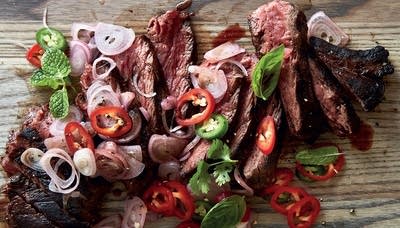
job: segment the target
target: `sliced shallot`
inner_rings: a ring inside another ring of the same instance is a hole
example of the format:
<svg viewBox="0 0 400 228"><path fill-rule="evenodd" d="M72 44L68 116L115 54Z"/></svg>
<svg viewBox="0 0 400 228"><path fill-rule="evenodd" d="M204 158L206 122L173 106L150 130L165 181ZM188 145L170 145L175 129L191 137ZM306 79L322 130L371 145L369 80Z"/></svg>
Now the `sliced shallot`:
<svg viewBox="0 0 400 228"><path fill-rule="evenodd" d="M73 161L75 165L75 166L80 173L85 176L92 176L96 174L96 165L94 153L91 149L87 148L83 148L75 152L73 157Z"/></svg>
<svg viewBox="0 0 400 228"><path fill-rule="evenodd" d="M176 161L172 161L164 163L163 163L159 165L158 172L158 176L163 180L178 180L180 176L179 171L180 173L180 164Z"/></svg>
<svg viewBox="0 0 400 228"><path fill-rule="evenodd" d="M196 135L196 137L190 142L189 142L183 150L179 160L182 161L184 161L188 159L190 155L190 151L200 142L201 138L200 136Z"/></svg>
<svg viewBox="0 0 400 228"><path fill-rule="evenodd" d="M118 214L116 215L109 216L105 218L95 225L94 224L93 228L114 228L121 227L122 221L122 219L120 215Z"/></svg>
<svg viewBox="0 0 400 228"><path fill-rule="evenodd" d="M128 155L132 157L141 162L143 160L142 149L140 145L130 145L126 146L119 146L120 151L127 154Z"/></svg>
<svg viewBox="0 0 400 228"><path fill-rule="evenodd" d="M110 85L106 85L104 82L100 81L96 81L88 88L87 95L87 112L90 117L91 112L99 106L121 106L120 97L112 88Z"/></svg>
<svg viewBox="0 0 400 228"><path fill-rule="evenodd" d="M44 154L42 150L35 148L28 148L22 153L20 158L22 163L26 166L37 171L43 171L42 167L40 166L39 162L41 158Z"/></svg>
<svg viewBox="0 0 400 228"><path fill-rule="evenodd" d="M150 98L155 96L156 94L156 92L145 93L145 92L141 90L138 86L138 74L136 74L138 73L134 74L132 79L133 85L137 92L141 95L147 98Z"/></svg>
<svg viewBox="0 0 400 228"><path fill-rule="evenodd" d="M227 42L220 45L215 48L208 51L204 54L204 58L211 62L211 63L215 63L222 60L227 59L229 58L245 52L245 49L240 47L237 43Z"/></svg>
<svg viewBox="0 0 400 228"><path fill-rule="evenodd" d="M348 35L322 11L320 11L313 14L307 23L308 27L308 38L314 36L325 40L328 42L341 47L346 46L350 39Z"/></svg>
<svg viewBox="0 0 400 228"><path fill-rule="evenodd" d="M173 137L171 137L164 135L153 134L150 138L149 140L148 147L148 151L151 158L154 162L158 163L162 163L170 161L176 161L178 156L181 154L187 143L187 140Z"/></svg>
<svg viewBox="0 0 400 228"><path fill-rule="evenodd" d="M237 183L244 188L245 192L243 194L247 195L248 196L252 196L254 195L254 191L251 187L247 185L241 176L239 169L236 167L234 171L234 177Z"/></svg>
<svg viewBox="0 0 400 228"><path fill-rule="evenodd" d="M92 57L90 51L90 50L87 44L78 40L73 40L69 42L69 50L70 48L69 58L71 66L71 75L74 76L80 76L84 72L86 63L89 63Z"/></svg>
<svg viewBox="0 0 400 228"><path fill-rule="evenodd" d="M162 123L165 130L168 134L177 138L186 139L194 138L193 137L195 134L194 126L189 126L185 127L186 131L184 131L182 126L177 126L172 129L169 127L166 118L167 118L166 115L167 115L166 110L162 110L161 116L162 118Z"/></svg>
<svg viewBox="0 0 400 228"><path fill-rule="evenodd" d="M63 119L55 119L50 126L49 129L50 134L54 136L63 136L64 134L64 129L67 123L72 121L76 121L79 122L82 120L83 116L82 112L74 105L70 105L69 109L69 113L68 116Z"/></svg>
<svg viewBox="0 0 400 228"><path fill-rule="evenodd" d="M88 43L92 36L96 28L96 24L91 24L77 23L73 23L71 27L71 36L73 40L79 40L83 42Z"/></svg>
<svg viewBox="0 0 400 228"><path fill-rule="evenodd" d="M140 227L140 228L144 227L147 212L147 208L145 204L139 197L136 196L131 199L125 201L124 213L121 228L136 228Z"/></svg>
<svg viewBox="0 0 400 228"><path fill-rule="evenodd" d="M44 144L48 150L54 148L59 148L63 149L67 151L68 149L66 144L65 137L64 135L59 135L51 137L45 139L44 142Z"/></svg>
<svg viewBox="0 0 400 228"><path fill-rule="evenodd" d="M80 177L79 173L76 169L72 160L68 153L64 150L58 148L54 148L49 150L44 154L40 160L40 164L43 169L51 179L49 186L49 190L55 192L62 193L64 194L73 192L79 185ZM69 177L65 179L58 175L58 170L60 166L66 162L70 167L71 173ZM53 168L53 159L58 159Z"/></svg>
<svg viewBox="0 0 400 228"><path fill-rule="evenodd" d="M172 96L168 96L162 100L161 103L161 108L164 110L170 110L175 108L176 107L177 99L176 97Z"/></svg>
<svg viewBox="0 0 400 228"><path fill-rule="evenodd" d="M139 106L139 109L143 116L146 120L148 123L150 119L151 118L149 113L146 108L145 109L142 105L140 108Z"/></svg>
<svg viewBox="0 0 400 228"><path fill-rule="evenodd" d="M235 60L227 59L228 60L223 60L219 62L218 63L215 69L218 70L222 67L221 66L227 63L229 63L237 66L242 72L244 76L248 76L248 73L246 69L243 65L243 64Z"/></svg>
<svg viewBox="0 0 400 228"><path fill-rule="evenodd" d="M126 109L130 106L133 101L135 97L135 94L132 92L124 92L120 94L120 101L122 106Z"/></svg>
<svg viewBox="0 0 400 228"><path fill-rule="evenodd" d="M222 70L211 69L207 67L200 66L196 66L192 65L193 66L189 66L188 70L191 74L190 75L192 84L196 88L200 88L207 89L213 96L216 102L217 103L222 100L228 88L227 81L225 74Z"/></svg>
<svg viewBox="0 0 400 228"><path fill-rule="evenodd" d="M95 80L97 79L102 80L106 79L110 74L112 70L116 67L116 64L114 60L108 57L101 56L95 60L94 59L92 73Z"/></svg>
<svg viewBox="0 0 400 228"><path fill-rule="evenodd" d="M102 54L107 55L116 55L121 53L128 49L133 43L135 39L135 34L133 30L121 26L110 24L102 23L98 23L96 27L94 36L97 47Z"/></svg>

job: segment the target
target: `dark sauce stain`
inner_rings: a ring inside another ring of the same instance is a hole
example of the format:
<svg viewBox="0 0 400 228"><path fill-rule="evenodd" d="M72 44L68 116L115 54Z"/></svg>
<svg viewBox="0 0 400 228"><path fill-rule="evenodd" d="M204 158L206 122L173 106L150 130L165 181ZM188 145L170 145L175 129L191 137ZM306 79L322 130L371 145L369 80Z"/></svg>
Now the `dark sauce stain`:
<svg viewBox="0 0 400 228"><path fill-rule="evenodd" d="M241 27L240 26L237 22L236 24L230 26L218 33L218 35L212 40L213 47L216 47L226 42L231 41L235 41L245 36L245 29Z"/></svg>
<svg viewBox="0 0 400 228"><path fill-rule="evenodd" d="M351 142L353 148L354 148L361 151L366 151L370 149L372 147L373 141L374 130L373 129L369 124L362 122L358 131L358 132L350 136L349 138Z"/></svg>

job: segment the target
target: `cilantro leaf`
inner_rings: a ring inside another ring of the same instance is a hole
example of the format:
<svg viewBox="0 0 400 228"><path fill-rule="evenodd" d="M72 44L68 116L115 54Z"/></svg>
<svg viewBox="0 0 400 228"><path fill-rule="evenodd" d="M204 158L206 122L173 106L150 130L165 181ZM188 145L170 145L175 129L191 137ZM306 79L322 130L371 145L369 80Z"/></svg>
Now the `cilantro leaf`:
<svg viewBox="0 0 400 228"><path fill-rule="evenodd" d="M230 228L235 227L241 220L245 213L246 207L246 203L243 196L236 195L228 197L221 201L211 208L204 218L201 223L201 228L216 228L214 227L223 228Z"/></svg>
<svg viewBox="0 0 400 228"><path fill-rule="evenodd" d="M32 86L38 86L42 87L47 86L53 89L57 89L60 85L64 85L64 79L54 78L46 74L41 70L40 69L34 71L33 74L30 79L30 82Z"/></svg>
<svg viewBox="0 0 400 228"><path fill-rule="evenodd" d="M229 162L223 162L223 163L216 165L214 169L213 175L216 179L215 178L216 183L220 186L224 185L226 183L230 182L231 178L230 179L229 173L233 170L234 164Z"/></svg>
<svg viewBox="0 0 400 228"><path fill-rule="evenodd" d="M67 116L69 111L69 104L67 91L65 87L63 87L63 88L54 92L50 98L50 100L49 105L51 114L56 118L63 118Z"/></svg>
<svg viewBox="0 0 400 228"><path fill-rule="evenodd" d="M296 154L295 159L299 162L304 165L327 165L333 163L337 160L339 153L339 149L335 146L324 146L326 147L321 147L313 149L307 149L300 151Z"/></svg>
<svg viewBox="0 0 400 228"><path fill-rule="evenodd" d="M251 85L255 95L260 98L267 100L273 92L278 84L282 62L283 62L285 46L281 45L280 46L272 50L263 56L258 62L253 72Z"/></svg>
<svg viewBox="0 0 400 228"><path fill-rule="evenodd" d="M54 48L48 48L43 55L42 60L41 58L42 69L45 74L50 76L54 78L63 79L68 76L71 71L71 65L70 65L68 57L64 54L64 52L58 49Z"/></svg>
<svg viewBox="0 0 400 228"><path fill-rule="evenodd" d="M213 159L218 160L216 159L221 159L225 161L232 161L230 158L230 148L223 142L219 139L214 139L208 151L207 156L209 159Z"/></svg>
<svg viewBox="0 0 400 228"><path fill-rule="evenodd" d="M203 161L200 161L197 167L196 173L193 175L189 181L189 185L192 191L195 195L200 195L198 194L204 193L206 194L209 190L209 185L211 181L211 180L210 176L208 172L209 164Z"/></svg>

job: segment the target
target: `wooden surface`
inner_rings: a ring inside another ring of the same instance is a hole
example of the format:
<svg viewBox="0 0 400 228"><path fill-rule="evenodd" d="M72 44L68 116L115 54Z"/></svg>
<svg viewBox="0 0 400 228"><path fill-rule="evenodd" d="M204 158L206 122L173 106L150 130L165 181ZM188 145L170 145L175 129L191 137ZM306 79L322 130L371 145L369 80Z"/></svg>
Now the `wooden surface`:
<svg viewBox="0 0 400 228"><path fill-rule="evenodd" d="M340 139L330 134L324 134L319 141L332 141L338 143L346 153L347 163L343 172L329 182L308 184L296 181L295 185L303 186L307 191L321 199L321 212L317 227L400 227L400 112L400 73L396 72L386 78L386 90L385 99L374 112L364 113L356 106L362 120L373 127L374 132L372 149L362 152L352 148L348 139ZM27 82L31 69L24 58L25 50L21 46L29 47L34 41L35 31L42 27L41 20L44 7L48 5L48 23L68 34L71 23L80 21L87 22L103 21L133 27L137 33L143 33L150 17L158 12L174 7L177 2L172 0L152 1L148 0L56 1L35 0L31 1L1 0L0 11L0 153L4 153L5 145L9 129L19 126L21 110L31 105L42 101L44 92L30 88ZM355 0L339 0L303 1L298 0L299 5L306 10L307 17L319 10L323 10L335 20L351 37L350 48L365 49L373 47L378 43L386 47L390 52L390 59L397 70L400 66L400 3L396 0L373 0L369 1ZM195 0L191 9L197 14L193 19L193 26L199 47L199 58L206 50L211 48L211 42L218 32L230 25L238 23L247 30L246 16L266 1L258 0L224 0L218 1L204 0ZM285 227L286 219L272 211L265 201L255 198L252 207L258 213L256 227ZM253 50L248 32L239 42L249 50ZM281 166L293 166L291 155L287 155L281 162ZM296 141L285 145L285 151L291 151L299 145ZM174 221L166 220L153 226L171 227ZM350 213L350 209L355 209L355 213ZM4 202L4 194L0 199ZM7 178L3 178L3 184Z"/></svg>

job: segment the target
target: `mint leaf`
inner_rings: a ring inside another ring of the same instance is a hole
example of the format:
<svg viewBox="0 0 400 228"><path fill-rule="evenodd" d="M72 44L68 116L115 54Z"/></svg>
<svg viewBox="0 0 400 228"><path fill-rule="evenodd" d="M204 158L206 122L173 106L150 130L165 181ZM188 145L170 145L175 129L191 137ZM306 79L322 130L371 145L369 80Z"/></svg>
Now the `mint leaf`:
<svg viewBox="0 0 400 228"><path fill-rule="evenodd" d="M251 85L255 95L260 98L267 100L273 92L278 84L281 67L283 60L285 47L281 44L279 47L272 50L263 56L258 62L253 72Z"/></svg>
<svg viewBox="0 0 400 228"><path fill-rule="evenodd" d="M41 58L42 69L45 74L58 79L63 79L69 75L71 71L71 65L70 65L68 57L64 54L64 52L58 49L54 48L48 48L50 49L46 49L45 53L43 55L42 60Z"/></svg>
<svg viewBox="0 0 400 228"><path fill-rule="evenodd" d="M54 92L50 98L50 100L49 105L51 114L56 118L63 118L67 116L69 111L69 104L67 91L65 87L63 87L63 88Z"/></svg>
<svg viewBox="0 0 400 228"><path fill-rule="evenodd" d="M246 203L243 196L236 195L228 197L223 200L215 205L215 206L211 208L202 221L201 228L231 228L236 226L241 220L245 213L246 207Z"/></svg>
<svg viewBox="0 0 400 228"><path fill-rule="evenodd" d="M335 146L324 146L326 147L321 147L314 149L306 149L298 152L295 157L296 161L304 165L327 165L333 163L337 160L339 153L339 149Z"/></svg>
<svg viewBox="0 0 400 228"><path fill-rule="evenodd" d="M33 74L30 79L30 82L32 86L40 87L44 87L47 86L53 89L57 89L60 85L64 85L64 79L54 78L46 74L41 70L40 69L34 71Z"/></svg>
<svg viewBox="0 0 400 228"><path fill-rule="evenodd" d="M207 157L210 159L216 159L214 160L221 159L225 161L232 161L230 158L230 148L224 142L219 139L214 139L207 153Z"/></svg>
<svg viewBox="0 0 400 228"><path fill-rule="evenodd" d="M233 170L234 164L229 162L225 162L215 166L214 170L213 175L216 179L215 178L216 183L220 186L224 185L226 183L230 182L231 178L230 179L229 173Z"/></svg>
<svg viewBox="0 0 400 228"><path fill-rule="evenodd" d="M195 195L200 195L198 194L204 193L206 194L209 190L209 185L211 181L210 174L209 176L208 170L209 166L206 162L202 161L200 161L197 167L196 173L193 175L189 181L189 185L192 191Z"/></svg>

